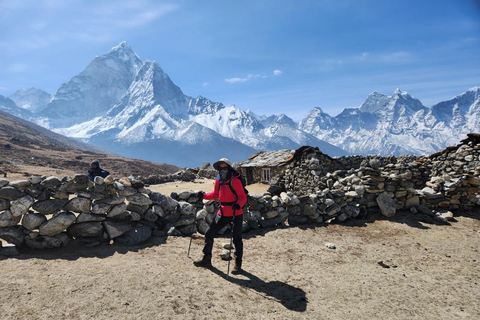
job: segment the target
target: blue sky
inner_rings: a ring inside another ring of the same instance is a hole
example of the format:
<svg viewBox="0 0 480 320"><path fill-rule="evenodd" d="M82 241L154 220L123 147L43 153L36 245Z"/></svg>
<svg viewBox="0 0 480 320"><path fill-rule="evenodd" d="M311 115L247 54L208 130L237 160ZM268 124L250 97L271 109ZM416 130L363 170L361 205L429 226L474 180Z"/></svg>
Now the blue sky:
<svg viewBox="0 0 480 320"><path fill-rule="evenodd" d="M90 0L0 0L0 95L8 96L21 87L36 87L51 93L84 69L95 56L105 53L122 41L126 41L142 59L157 61L184 93L191 96L202 95L214 101L230 104L262 114L284 113L299 121L311 108L318 107L333 116L345 108L358 107L371 92L376 91L391 95L396 88L406 91L423 102L428 107L480 85L480 1L474 0L332 0L255 0L202 0L177 0L173 1L141 0L94 1Z"/></svg>

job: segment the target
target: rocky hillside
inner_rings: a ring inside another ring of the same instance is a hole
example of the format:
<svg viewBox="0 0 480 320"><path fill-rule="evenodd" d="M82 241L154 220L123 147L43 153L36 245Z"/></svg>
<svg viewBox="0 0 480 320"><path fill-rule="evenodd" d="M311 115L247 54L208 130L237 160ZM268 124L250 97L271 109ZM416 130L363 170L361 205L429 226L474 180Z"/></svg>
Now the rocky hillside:
<svg viewBox="0 0 480 320"><path fill-rule="evenodd" d="M66 174L84 173L88 170L90 162L94 159L99 159L103 167L116 176L142 175L147 176L151 174L167 174L175 172L181 169L175 166L119 157L107 153L90 145L70 139L29 122L0 111L0 172L9 174L46 175L54 168L58 175Z"/></svg>

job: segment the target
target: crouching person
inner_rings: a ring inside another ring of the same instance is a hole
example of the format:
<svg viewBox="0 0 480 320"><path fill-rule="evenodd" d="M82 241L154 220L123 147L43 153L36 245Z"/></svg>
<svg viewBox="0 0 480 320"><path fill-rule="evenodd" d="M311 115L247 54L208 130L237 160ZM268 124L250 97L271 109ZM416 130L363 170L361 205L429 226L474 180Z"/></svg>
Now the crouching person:
<svg viewBox="0 0 480 320"><path fill-rule="evenodd" d="M215 237L222 228L233 222L233 242L235 250L235 265L231 274L237 274L241 272L243 252L242 230L243 216L243 207L248 199L246 195L238 172L234 170L229 159L223 158L213 164L218 173L215 182L214 191L203 195L203 199L210 200L219 199L220 203L220 208L205 234L205 244L203 250L204 255L202 259L194 262L195 266L202 267L211 267L212 250Z"/></svg>

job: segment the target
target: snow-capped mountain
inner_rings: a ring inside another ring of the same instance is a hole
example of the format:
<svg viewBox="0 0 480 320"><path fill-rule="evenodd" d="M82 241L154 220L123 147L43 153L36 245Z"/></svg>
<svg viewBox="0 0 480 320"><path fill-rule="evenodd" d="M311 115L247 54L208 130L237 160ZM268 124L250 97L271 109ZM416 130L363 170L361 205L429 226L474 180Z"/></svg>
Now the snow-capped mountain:
<svg viewBox="0 0 480 320"><path fill-rule="evenodd" d="M143 63L140 59L126 42L122 42L117 46L112 48L110 52L97 57L79 74L75 76L69 81L63 84L54 94L50 102L46 107L39 115L43 119L37 122L56 128L69 126L101 116L115 104L125 93L129 87Z"/></svg>
<svg viewBox="0 0 480 320"><path fill-rule="evenodd" d="M24 119L31 119L32 115L33 114L29 111L25 109L21 108L16 105L14 101L1 95L0 96L0 110L8 113L17 117Z"/></svg>
<svg viewBox="0 0 480 320"><path fill-rule="evenodd" d="M103 116L71 127L57 130L66 135L83 139L89 142L120 154L155 161L168 162L183 166L198 166L206 159L212 159L223 157L227 154L233 159L244 159L245 155L252 155L256 150L230 138L222 135L189 119L188 110L192 112L214 112L216 104L204 98L193 99L183 94L181 90L175 85L156 62L147 61L142 67L124 96Z"/></svg>
<svg viewBox="0 0 480 320"><path fill-rule="evenodd" d="M40 89L32 88L27 89L25 88L18 89L15 93L8 97L10 99L15 102L16 105L21 108L26 109L34 113L42 111L46 107L50 101L52 96L48 93Z"/></svg>
<svg viewBox="0 0 480 320"><path fill-rule="evenodd" d="M143 62L126 42L122 42L107 53L96 57L83 71L57 90L44 110L34 114L36 122L68 136L77 138L121 155L183 166L197 166L206 161L214 161L220 157L227 157L234 161L241 161L260 150L294 149L304 145L318 146L322 151L332 156L343 156L347 152L355 154L429 154L456 143L468 132L480 131L480 110L479 88L474 88L452 99L427 108L417 99L398 89L390 96L377 92L371 93L359 108L348 108L334 118L318 108L312 109L299 124L285 115L260 116L249 110L245 111L233 105L227 106L200 96L193 98L183 93L155 61ZM15 105L12 100L0 96L0 108L25 119L32 119L32 113Z"/></svg>
<svg viewBox="0 0 480 320"><path fill-rule="evenodd" d="M303 145L311 145L321 147L328 153L335 157L348 154L343 150L302 131L297 128L297 124L290 118L285 115L276 116L272 116L262 121L258 120L249 113L240 109L233 105L227 107L217 103L214 109L208 108L202 113L190 114L190 120L200 124L213 130L225 137L229 137L238 141L257 150L273 150L285 148L295 149Z"/></svg>
<svg viewBox="0 0 480 320"><path fill-rule="evenodd" d="M371 93L359 108L347 109L335 117L331 117L318 109L314 109L299 123L299 129L310 133L318 138L331 143L351 153L360 154L400 155L405 154L428 154L436 152L463 139L467 133L480 131L480 109L479 88L475 87L449 101L442 102L430 108L425 107L419 100L398 89L390 96L377 92Z"/></svg>
<svg viewBox="0 0 480 320"><path fill-rule="evenodd" d="M277 118L276 125L282 129L271 127L265 128L254 118L235 106L225 106L203 97L192 98L184 94L171 80L156 62L146 61L139 71L126 93L104 116L66 128L56 130L66 135L82 139L88 142L127 156L141 157L146 160L161 161L171 161L177 165L190 166L198 166L205 159L211 160L228 155L233 161L243 160L260 150L287 147L296 148L305 143L314 145L327 144L310 135L300 132L293 121L284 115ZM329 145L333 153L344 154L343 150Z"/></svg>

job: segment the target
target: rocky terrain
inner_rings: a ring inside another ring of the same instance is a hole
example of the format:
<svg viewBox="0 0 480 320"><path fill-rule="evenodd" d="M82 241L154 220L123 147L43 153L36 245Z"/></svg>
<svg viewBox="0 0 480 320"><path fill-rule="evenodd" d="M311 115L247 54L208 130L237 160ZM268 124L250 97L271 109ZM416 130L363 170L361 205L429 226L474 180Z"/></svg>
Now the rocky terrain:
<svg viewBox="0 0 480 320"><path fill-rule="evenodd" d="M72 175L88 171L91 160L98 159L103 167L116 176L132 175L169 174L181 170L176 166L120 157L110 154L98 148L65 137L33 124L0 111L0 173L6 173L8 178L15 180L20 180L21 176L44 175L56 175L61 177L65 175Z"/></svg>

